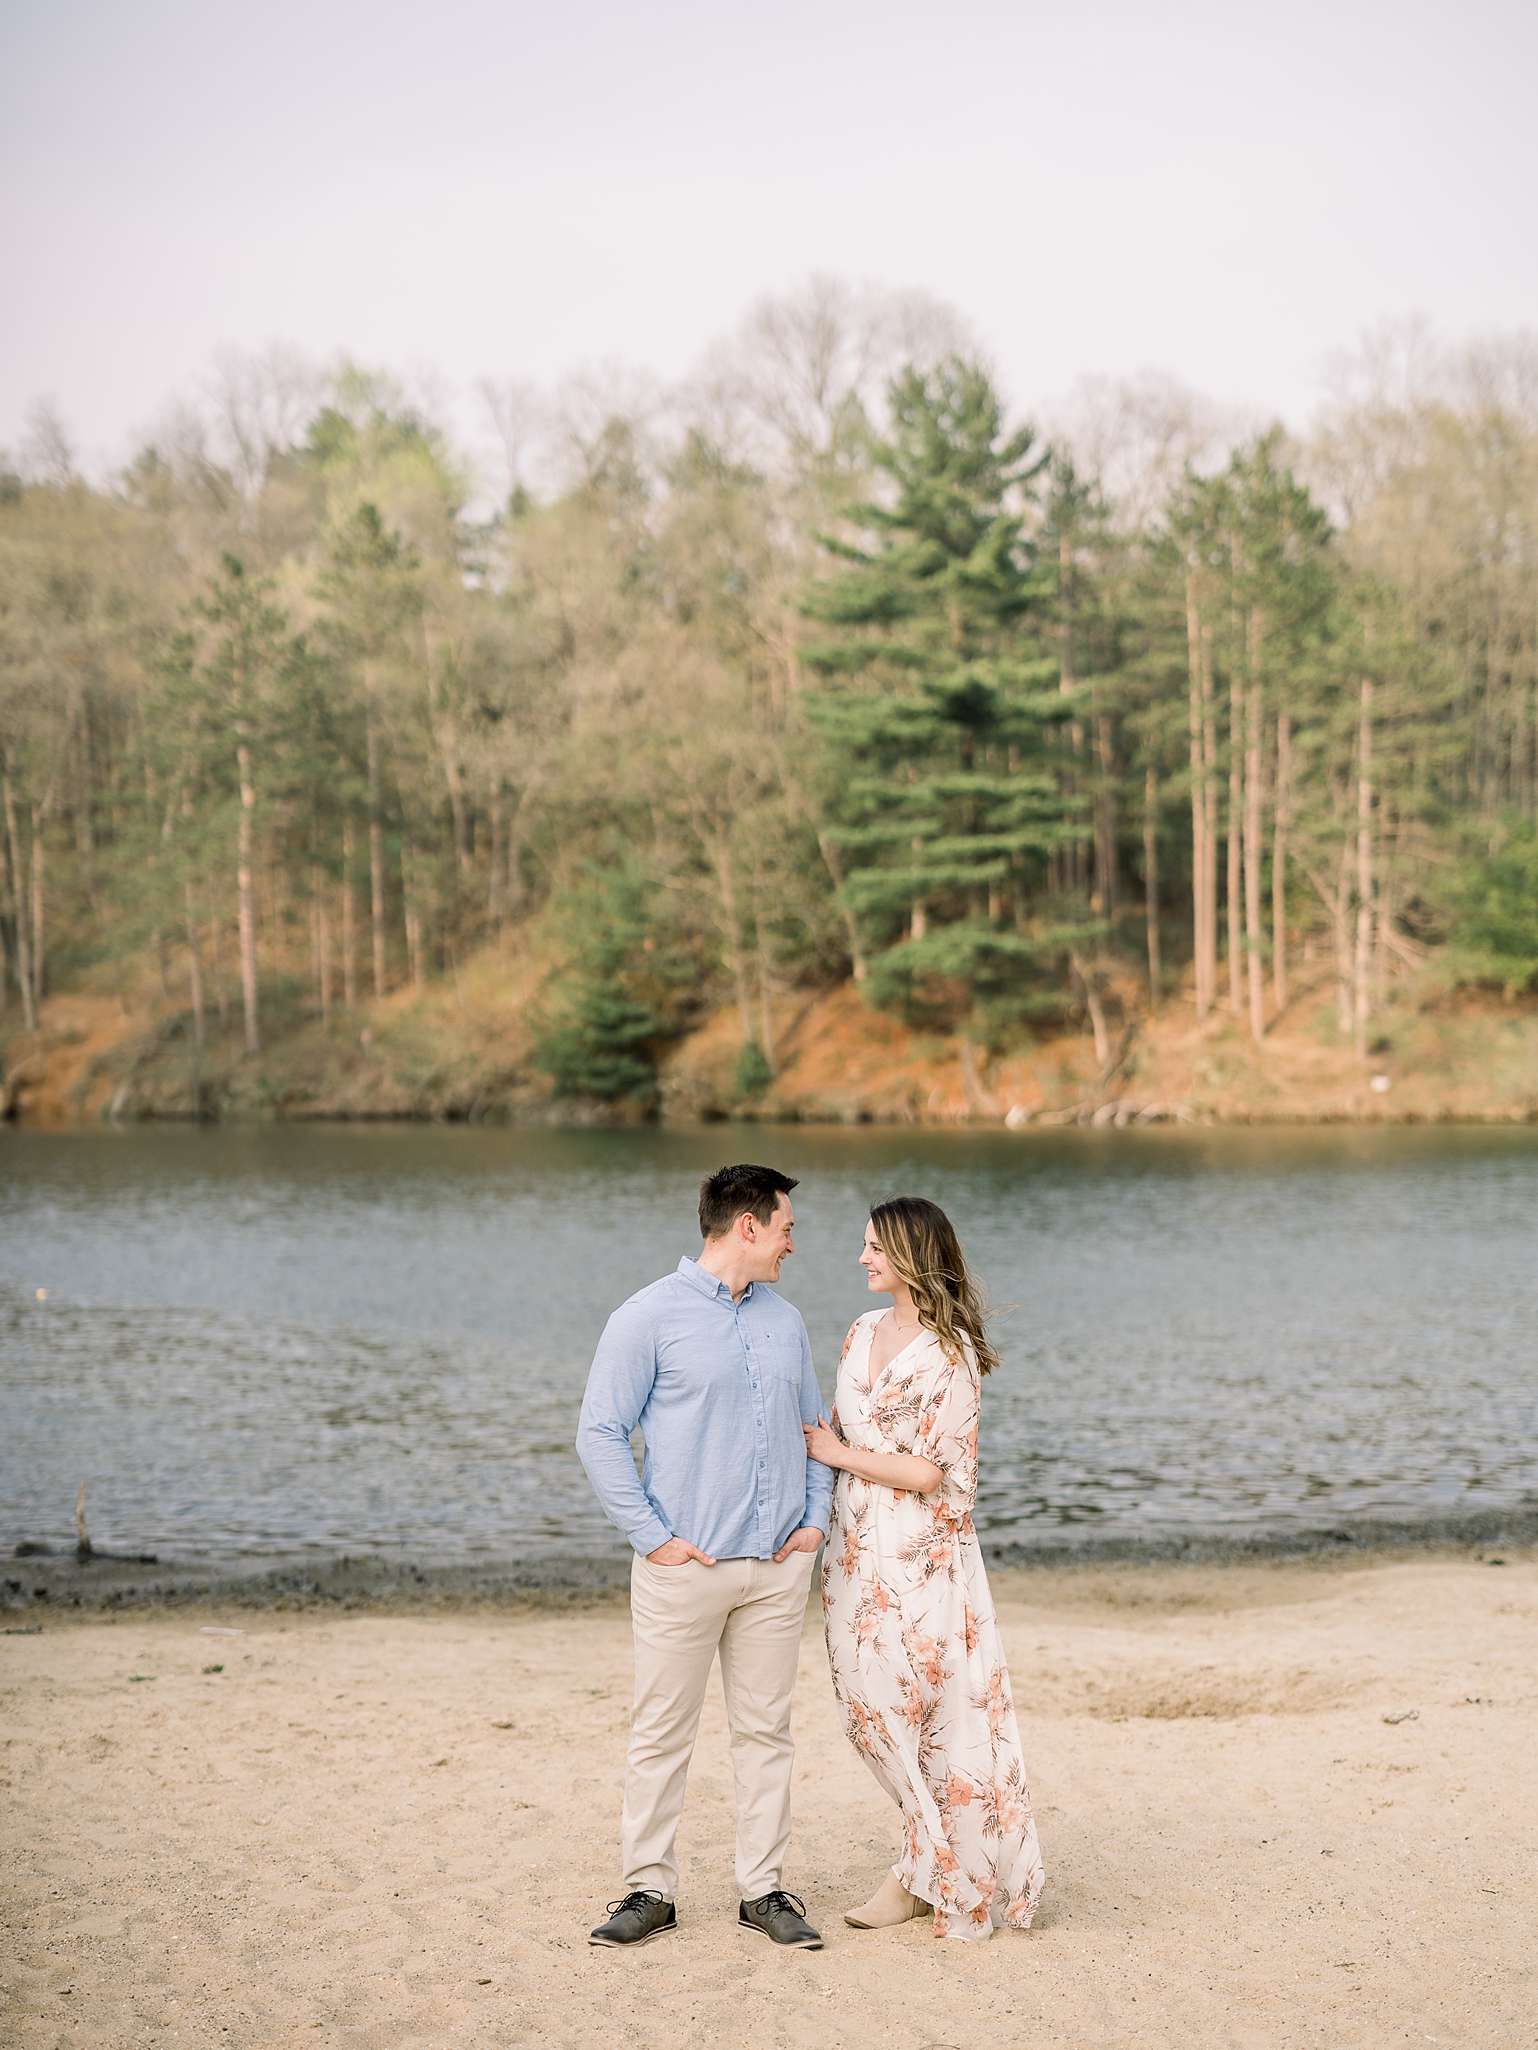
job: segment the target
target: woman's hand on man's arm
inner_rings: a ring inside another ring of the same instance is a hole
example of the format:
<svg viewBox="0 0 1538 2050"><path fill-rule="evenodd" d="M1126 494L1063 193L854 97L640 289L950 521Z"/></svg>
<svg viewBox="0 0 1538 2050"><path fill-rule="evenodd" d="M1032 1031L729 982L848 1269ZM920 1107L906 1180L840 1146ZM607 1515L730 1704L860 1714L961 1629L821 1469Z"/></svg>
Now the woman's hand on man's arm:
<svg viewBox="0 0 1538 2050"><path fill-rule="evenodd" d="M869 1453L852 1448L827 1425L820 1421L816 1426L803 1425L809 1458L850 1473L869 1482L905 1492L929 1494L939 1487L943 1479L942 1469L934 1462L919 1455Z"/></svg>
<svg viewBox="0 0 1538 2050"><path fill-rule="evenodd" d="M842 1439L821 1416L815 1425L803 1425L808 1458L837 1471L844 1463L844 1455L847 1449Z"/></svg>

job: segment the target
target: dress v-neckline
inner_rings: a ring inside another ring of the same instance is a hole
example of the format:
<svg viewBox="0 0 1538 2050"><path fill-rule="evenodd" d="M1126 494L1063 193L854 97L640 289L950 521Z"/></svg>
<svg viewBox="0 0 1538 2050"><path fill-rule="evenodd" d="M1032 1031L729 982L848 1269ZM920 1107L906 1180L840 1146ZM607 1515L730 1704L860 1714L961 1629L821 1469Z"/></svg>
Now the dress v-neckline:
<svg viewBox="0 0 1538 2050"><path fill-rule="evenodd" d="M879 1379L887 1375L904 1354L926 1334L925 1328L920 1323L911 1339L890 1357L880 1369L872 1371L867 1385L873 1389ZM869 1326L867 1349L867 1365L869 1369L875 1332L886 1315L895 1313L890 1307L876 1314Z"/></svg>

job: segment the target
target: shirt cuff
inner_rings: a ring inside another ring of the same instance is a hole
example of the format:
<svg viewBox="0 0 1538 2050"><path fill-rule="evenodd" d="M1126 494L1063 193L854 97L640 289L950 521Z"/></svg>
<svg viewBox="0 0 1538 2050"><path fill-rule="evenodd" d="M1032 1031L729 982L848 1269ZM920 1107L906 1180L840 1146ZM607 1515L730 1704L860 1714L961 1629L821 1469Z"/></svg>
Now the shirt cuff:
<svg viewBox="0 0 1538 2050"><path fill-rule="evenodd" d="M649 1523L629 1534L629 1540L638 1556L645 1557L671 1540L672 1534L657 1518L653 1518Z"/></svg>

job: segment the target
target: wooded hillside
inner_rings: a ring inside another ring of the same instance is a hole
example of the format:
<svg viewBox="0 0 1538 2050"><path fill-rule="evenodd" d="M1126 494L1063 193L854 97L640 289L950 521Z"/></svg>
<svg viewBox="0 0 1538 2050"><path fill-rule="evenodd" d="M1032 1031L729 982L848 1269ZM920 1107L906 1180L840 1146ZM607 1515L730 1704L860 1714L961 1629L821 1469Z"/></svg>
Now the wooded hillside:
<svg viewBox="0 0 1538 2050"><path fill-rule="evenodd" d="M0 473L0 1033L30 1028L44 993L155 980L165 1030L258 1053L272 1036L463 975L494 939L537 967L530 1057L559 1093L646 1106L668 1051L724 1001L736 1008L743 1100L771 1089L785 1001L853 979L875 1010L1001 1058L1079 1017L1104 1063L1134 978L1148 1008L1193 985L1198 1016L1227 1008L1260 1045L1290 1006L1303 956L1330 963L1338 1036L1365 1061L1404 991L1538 985L1538 345L1370 349L1303 445L1274 428L1225 440L1216 410L1160 381L1082 390L1050 433L1013 418L955 317L931 303L822 284L762 307L667 399L590 379L545 396L511 385L481 394L507 454L494 491L431 416L384 377L347 367L323 377L282 356L224 360L214 393L182 411L108 484L83 482L50 415Z"/></svg>

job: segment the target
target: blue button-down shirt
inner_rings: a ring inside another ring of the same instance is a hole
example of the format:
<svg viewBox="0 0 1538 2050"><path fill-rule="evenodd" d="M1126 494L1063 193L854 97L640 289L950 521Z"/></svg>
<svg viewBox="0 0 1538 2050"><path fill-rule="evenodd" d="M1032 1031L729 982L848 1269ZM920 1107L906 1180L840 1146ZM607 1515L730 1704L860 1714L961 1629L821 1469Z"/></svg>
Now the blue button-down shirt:
<svg viewBox="0 0 1538 2050"><path fill-rule="evenodd" d="M642 1556L678 1535L716 1558L770 1557L798 1526L828 1527L833 1475L829 1468L807 1459L801 1425L818 1421L822 1399L801 1314L765 1284L754 1282L736 1304L727 1285L685 1256L674 1273L643 1289L612 1314L598 1347L585 1391L576 1446L603 1510ZM638 1478L629 1440L638 1423L645 1438L645 1458Z"/></svg>

